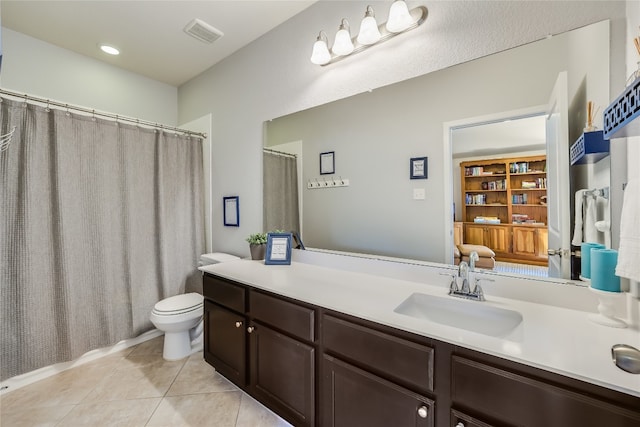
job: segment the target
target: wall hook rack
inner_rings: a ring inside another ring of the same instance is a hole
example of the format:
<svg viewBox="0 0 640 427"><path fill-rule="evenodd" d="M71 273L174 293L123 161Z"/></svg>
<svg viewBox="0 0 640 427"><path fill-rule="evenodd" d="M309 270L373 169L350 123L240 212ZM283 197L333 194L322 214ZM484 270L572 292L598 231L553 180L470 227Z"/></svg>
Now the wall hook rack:
<svg viewBox="0 0 640 427"><path fill-rule="evenodd" d="M309 179L307 183L307 189L315 189L332 188L345 187L349 186L349 179L345 179L341 177L337 179L331 179L323 178L319 179L317 178Z"/></svg>

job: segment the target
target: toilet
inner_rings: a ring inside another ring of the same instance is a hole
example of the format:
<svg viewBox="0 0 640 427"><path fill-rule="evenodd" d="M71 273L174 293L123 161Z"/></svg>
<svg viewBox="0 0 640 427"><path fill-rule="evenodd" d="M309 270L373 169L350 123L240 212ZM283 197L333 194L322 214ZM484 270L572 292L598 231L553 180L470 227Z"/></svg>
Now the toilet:
<svg viewBox="0 0 640 427"><path fill-rule="evenodd" d="M164 332L164 339L163 358L170 361L182 359L203 348L203 310L204 300L202 295L197 293L188 293L170 297L162 300L155 304L150 316L150 320L157 329ZM211 253L200 256L199 266L202 266L240 259L233 255L221 253Z"/></svg>

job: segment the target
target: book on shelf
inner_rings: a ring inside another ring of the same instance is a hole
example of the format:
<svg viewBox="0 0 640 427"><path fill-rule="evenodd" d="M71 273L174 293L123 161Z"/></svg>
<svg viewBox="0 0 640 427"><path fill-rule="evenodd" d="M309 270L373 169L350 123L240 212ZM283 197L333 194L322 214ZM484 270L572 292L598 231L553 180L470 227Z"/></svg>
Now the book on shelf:
<svg viewBox="0 0 640 427"><path fill-rule="evenodd" d="M478 216L474 218L474 223L498 224L502 223L498 217L496 217L482 216Z"/></svg>

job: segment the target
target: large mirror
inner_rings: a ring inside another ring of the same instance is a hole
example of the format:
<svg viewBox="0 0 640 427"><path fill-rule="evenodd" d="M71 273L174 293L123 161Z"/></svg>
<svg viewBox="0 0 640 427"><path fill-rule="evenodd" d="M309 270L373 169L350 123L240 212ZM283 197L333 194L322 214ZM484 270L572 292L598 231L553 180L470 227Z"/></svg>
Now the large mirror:
<svg viewBox="0 0 640 427"><path fill-rule="evenodd" d="M452 253L454 220L460 221L461 192L455 189L454 176L459 180L461 159L529 155L533 149L544 153L543 141L531 142L530 130L521 131L524 148L518 148L503 139L474 144L468 142L475 132L482 132L482 117L520 118L542 116L559 73L567 71L569 141L575 141L584 130L588 100L603 109L609 101L609 21L604 21L513 49L310 109L274 119L266 123L265 147L279 151L296 151L299 172L300 224L302 238L306 247L445 263L453 263ZM608 159L594 164L566 167L571 173L571 189L607 186L609 165ZM411 159L426 157L426 179L411 179ZM333 151L334 174L320 174L320 154ZM309 184L322 184L348 180L348 186L309 188ZM573 206L572 196L562 202ZM602 129L601 119L594 124Z"/></svg>

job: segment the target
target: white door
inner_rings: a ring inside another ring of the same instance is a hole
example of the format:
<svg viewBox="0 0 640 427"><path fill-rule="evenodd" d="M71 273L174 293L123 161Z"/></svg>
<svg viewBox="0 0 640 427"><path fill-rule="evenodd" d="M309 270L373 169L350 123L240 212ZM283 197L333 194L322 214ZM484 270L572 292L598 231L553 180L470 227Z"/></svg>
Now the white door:
<svg viewBox="0 0 640 427"><path fill-rule="evenodd" d="M568 122L568 97L567 72L561 72L558 76L548 104L546 126L547 152L547 179L548 227L549 277L570 279L571 273L570 242L570 194Z"/></svg>

